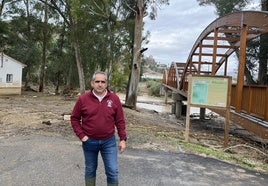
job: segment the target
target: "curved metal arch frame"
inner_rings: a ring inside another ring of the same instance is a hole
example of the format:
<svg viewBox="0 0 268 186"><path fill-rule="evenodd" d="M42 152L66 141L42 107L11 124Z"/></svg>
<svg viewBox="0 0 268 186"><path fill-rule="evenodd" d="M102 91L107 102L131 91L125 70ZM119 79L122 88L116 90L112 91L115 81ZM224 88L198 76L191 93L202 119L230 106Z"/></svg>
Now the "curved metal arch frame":
<svg viewBox="0 0 268 186"><path fill-rule="evenodd" d="M215 75L225 61L227 67L227 60L229 56L239 48L240 48L241 42L242 27L246 26L247 29L246 38L247 41L255 38L261 35L261 34L268 33L268 12L260 11L243 11L230 14L226 16L218 18L205 28L196 41L193 46L188 57L182 76L182 80L178 89L182 90L188 74L196 73L198 74L202 74L201 67L202 64L207 64L212 66L211 70L204 73ZM202 61L203 56L212 56L212 62ZM212 53L203 53L202 51L203 47L212 49ZM221 45L217 42L220 40L224 40L228 41L229 45ZM213 40L213 44L209 45L203 44L204 40ZM197 62L193 62L193 57L197 55L199 59ZM218 49L226 49L224 53L218 53ZM192 71L192 66L194 66L196 70ZM220 33L222 33L222 37L217 36ZM217 55L220 60L216 61ZM193 64L197 64L197 67ZM209 35L213 35L212 37Z"/></svg>

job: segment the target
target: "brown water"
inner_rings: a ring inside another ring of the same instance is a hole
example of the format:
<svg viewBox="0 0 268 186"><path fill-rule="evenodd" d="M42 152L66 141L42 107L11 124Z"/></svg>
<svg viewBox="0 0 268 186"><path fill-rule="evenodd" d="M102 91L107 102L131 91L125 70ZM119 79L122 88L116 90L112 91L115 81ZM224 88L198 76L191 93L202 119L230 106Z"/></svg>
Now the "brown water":
<svg viewBox="0 0 268 186"><path fill-rule="evenodd" d="M172 114L172 99L169 98L168 100L168 104L165 104L165 100L164 97L154 97L146 95L142 95L137 97L137 108L141 108L151 110L153 110L160 113L168 113ZM199 114L200 112L200 108L198 107L191 107L190 110L190 114ZM118 95L120 98L122 103L125 103L125 95L123 94L118 94ZM211 112L211 110L207 109L206 110L206 114L212 113ZM184 104L187 104L187 102L184 102Z"/></svg>
<svg viewBox="0 0 268 186"><path fill-rule="evenodd" d="M171 113L171 104L166 104L165 103L164 97L155 97L144 95L137 97L137 108L142 108L150 110L153 110L157 112L164 113ZM125 103L125 95L123 94L117 94L120 98L122 103ZM167 100L170 102L168 103L171 103L171 100Z"/></svg>

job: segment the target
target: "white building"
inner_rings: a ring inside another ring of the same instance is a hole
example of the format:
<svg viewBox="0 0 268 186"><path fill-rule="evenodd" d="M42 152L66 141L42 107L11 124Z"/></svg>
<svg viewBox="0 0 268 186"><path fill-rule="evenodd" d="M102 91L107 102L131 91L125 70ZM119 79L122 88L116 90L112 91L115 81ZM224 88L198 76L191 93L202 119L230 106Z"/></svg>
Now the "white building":
<svg viewBox="0 0 268 186"><path fill-rule="evenodd" d="M22 69L27 66L26 65L10 57L2 52L0 54L0 95L6 95L17 94L21 94L22 78Z"/></svg>

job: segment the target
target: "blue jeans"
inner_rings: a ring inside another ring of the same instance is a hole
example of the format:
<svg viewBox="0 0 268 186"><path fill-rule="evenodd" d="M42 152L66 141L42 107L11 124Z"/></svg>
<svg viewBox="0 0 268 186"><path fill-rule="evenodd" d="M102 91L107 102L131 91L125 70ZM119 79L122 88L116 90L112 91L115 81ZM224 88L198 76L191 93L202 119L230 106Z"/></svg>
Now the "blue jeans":
<svg viewBox="0 0 268 186"><path fill-rule="evenodd" d="M92 178L96 177L96 172L98 165L98 155L100 151L102 157L105 169L105 173L107 177L107 183L112 184L118 184L118 176L117 155L117 148L115 136L111 136L113 137L103 140L97 140L89 138L87 141L82 143L83 150L85 159L85 178Z"/></svg>

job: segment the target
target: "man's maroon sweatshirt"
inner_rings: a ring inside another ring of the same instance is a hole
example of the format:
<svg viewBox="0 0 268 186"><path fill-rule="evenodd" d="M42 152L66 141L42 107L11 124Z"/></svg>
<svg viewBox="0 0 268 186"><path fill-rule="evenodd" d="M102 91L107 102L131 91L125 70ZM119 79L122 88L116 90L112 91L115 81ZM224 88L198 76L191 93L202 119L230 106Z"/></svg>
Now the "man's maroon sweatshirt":
<svg viewBox="0 0 268 186"><path fill-rule="evenodd" d="M86 134L90 138L100 140L109 138L113 136L115 132L115 126L117 129L118 135L120 140L124 140L126 137L125 125L125 121L122 106L119 97L115 94L108 91L106 95L100 103L98 99L91 91L78 96L79 97L73 109L71 116L71 124L75 134L79 137L80 141Z"/></svg>

